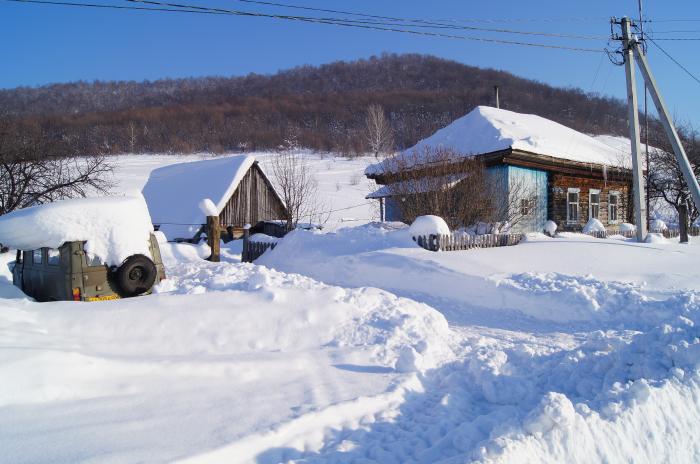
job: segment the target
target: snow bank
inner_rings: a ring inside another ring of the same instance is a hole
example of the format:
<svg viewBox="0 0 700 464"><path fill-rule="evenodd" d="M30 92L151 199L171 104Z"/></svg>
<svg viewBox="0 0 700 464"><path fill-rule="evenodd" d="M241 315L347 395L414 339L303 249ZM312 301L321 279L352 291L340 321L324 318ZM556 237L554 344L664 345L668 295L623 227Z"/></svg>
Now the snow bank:
<svg viewBox="0 0 700 464"><path fill-rule="evenodd" d="M650 232L661 233L665 231L668 230L667 224L664 221L660 219L656 219L650 222Z"/></svg>
<svg viewBox="0 0 700 464"><path fill-rule="evenodd" d="M445 221L441 217L433 215L424 215L416 218L411 225L409 229L409 232L413 238L417 238L419 236L442 235L449 235L450 231L449 227Z"/></svg>
<svg viewBox="0 0 700 464"><path fill-rule="evenodd" d="M397 159L401 159L401 166L419 165L432 161L424 158L427 149L446 149L454 151L457 157L471 156L493 152L510 148L532 153L575 161L616 167L630 165L630 150L624 151L618 146L612 146L550 120L535 115L518 113L486 106L478 106L468 114L456 120L401 154L395 159L390 159L368 166L365 172L369 175L392 171L397 165Z"/></svg>
<svg viewBox="0 0 700 464"><path fill-rule="evenodd" d="M582 231L585 234L596 232L603 232L606 230L604 226L601 221L595 218L591 218L584 227Z"/></svg>
<svg viewBox="0 0 700 464"><path fill-rule="evenodd" d="M621 223L619 227L619 230L622 232L634 232L636 231L636 227L634 224L626 223Z"/></svg>
<svg viewBox="0 0 700 464"><path fill-rule="evenodd" d="M87 252L99 257L109 265L118 265L125 259L134 254L143 254L150 257L149 246L150 235L153 229L144 199L140 197L112 197L65 200L15 211L0 217L0 242L15 249L30 250L44 247L57 248L68 241L86 241L85 248Z"/></svg>
<svg viewBox="0 0 700 464"><path fill-rule="evenodd" d="M551 237L555 237L554 236L558 227L556 223L552 220L548 220L545 224L544 228L544 232Z"/></svg>
<svg viewBox="0 0 700 464"><path fill-rule="evenodd" d="M170 241L176 238L191 238L206 220L206 215L218 215L243 178L255 161L254 157L246 155L239 155L175 164L153 170L143 189L143 193L154 224L159 224ZM203 201L209 199L209 204Z"/></svg>

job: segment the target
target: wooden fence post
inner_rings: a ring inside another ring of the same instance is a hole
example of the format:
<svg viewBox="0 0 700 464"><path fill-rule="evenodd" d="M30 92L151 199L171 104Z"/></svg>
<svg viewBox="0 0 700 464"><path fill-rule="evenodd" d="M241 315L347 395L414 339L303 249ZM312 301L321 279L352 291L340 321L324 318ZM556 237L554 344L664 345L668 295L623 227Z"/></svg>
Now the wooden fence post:
<svg viewBox="0 0 700 464"><path fill-rule="evenodd" d="M208 260L212 262L220 262L220 227L219 220L218 216L207 216L207 238L208 244L211 250L211 254Z"/></svg>
<svg viewBox="0 0 700 464"><path fill-rule="evenodd" d="M687 206L683 204L679 206L679 217L680 239L680 243L688 243L689 240L688 235L688 210Z"/></svg>
<svg viewBox="0 0 700 464"><path fill-rule="evenodd" d="M250 225L245 223L243 230L243 245L242 249L241 262L252 262L252 259L250 259L251 254L250 249L251 243L249 239L250 237Z"/></svg>

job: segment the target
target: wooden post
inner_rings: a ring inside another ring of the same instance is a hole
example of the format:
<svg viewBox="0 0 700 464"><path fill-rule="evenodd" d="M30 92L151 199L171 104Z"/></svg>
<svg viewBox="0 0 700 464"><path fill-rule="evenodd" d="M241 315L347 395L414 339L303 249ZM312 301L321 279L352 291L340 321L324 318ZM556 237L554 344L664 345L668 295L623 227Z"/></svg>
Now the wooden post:
<svg viewBox="0 0 700 464"><path fill-rule="evenodd" d="M208 244L211 250L211 254L208 260L212 262L220 262L220 227L219 220L218 216L207 216L207 238Z"/></svg>
<svg viewBox="0 0 700 464"><path fill-rule="evenodd" d="M245 224L243 230L243 243L241 261L244 262L252 262L251 256L250 249L251 244L249 240L250 234L250 224Z"/></svg>
<svg viewBox="0 0 700 464"><path fill-rule="evenodd" d="M679 219L680 239L680 243L688 243L689 240L688 235L688 210L687 206L683 204L679 206Z"/></svg>

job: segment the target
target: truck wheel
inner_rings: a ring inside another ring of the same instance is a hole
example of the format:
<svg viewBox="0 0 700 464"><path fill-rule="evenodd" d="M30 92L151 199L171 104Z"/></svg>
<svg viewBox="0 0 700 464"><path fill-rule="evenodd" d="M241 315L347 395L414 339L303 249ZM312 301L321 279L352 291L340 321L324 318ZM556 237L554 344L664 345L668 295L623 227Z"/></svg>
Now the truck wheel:
<svg viewBox="0 0 700 464"><path fill-rule="evenodd" d="M128 257L115 271L115 280L121 296L127 297L140 295L150 290L156 281L157 271L156 267L152 260L145 256L139 254Z"/></svg>

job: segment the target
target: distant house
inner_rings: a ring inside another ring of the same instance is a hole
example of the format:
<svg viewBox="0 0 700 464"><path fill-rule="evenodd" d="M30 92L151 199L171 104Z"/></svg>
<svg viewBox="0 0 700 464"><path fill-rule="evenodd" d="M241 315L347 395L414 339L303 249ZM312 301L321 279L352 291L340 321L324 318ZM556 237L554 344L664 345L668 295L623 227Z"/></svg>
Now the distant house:
<svg viewBox="0 0 700 464"><path fill-rule="evenodd" d="M581 230L590 218L596 218L610 229L622 222L630 222L632 212L630 195L632 190L629 150L612 137L592 137L536 115L524 114L490 107L480 106L397 156L369 166L365 172L367 177L376 181L380 188L366 197L379 200L382 220L403 221L401 202L406 200L406 195L424 195L431 187L430 177L437 163L443 165L441 188L456 188L464 181L460 173L468 161L481 160L491 182L497 182L503 196L508 199L509 208L521 208L524 217L512 228L516 232L542 231L546 220L552 220L558 224L560 230ZM408 170L418 178L424 177L426 182L408 191L400 186L403 178L398 172ZM515 184L526 188L518 190L530 192L528 198L512 199ZM448 158L430 159L431 149L439 149L449 154Z"/></svg>
<svg viewBox="0 0 700 464"><path fill-rule="evenodd" d="M242 236L243 227L247 224L255 225L263 221L281 219L285 217L285 205L254 157L245 155L239 155L171 165L154 170L151 174L142 192L145 198L154 224L170 240L191 240L197 238L206 222L205 214L200 206L201 201L208 198L214 203L222 228L230 230L235 239Z"/></svg>

